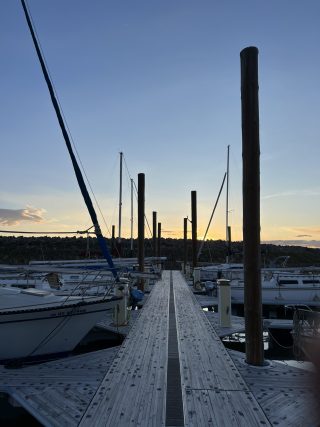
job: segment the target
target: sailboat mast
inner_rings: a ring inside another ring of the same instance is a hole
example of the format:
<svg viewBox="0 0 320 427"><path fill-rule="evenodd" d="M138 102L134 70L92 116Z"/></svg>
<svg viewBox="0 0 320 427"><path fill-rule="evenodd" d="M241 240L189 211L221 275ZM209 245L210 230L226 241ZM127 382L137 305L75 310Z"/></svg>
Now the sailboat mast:
<svg viewBox="0 0 320 427"><path fill-rule="evenodd" d="M22 5L31 35L44 76L51 98L52 103L55 110L60 127L68 150L79 186L93 224L96 236L102 252L106 259L114 277L118 281L119 279L105 240L102 234L98 221L97 216L87 189L80 169L72 149L72 146L70 140L60 109L58 102L56 98L52 84L41 53L37 39L34 32L27 8L24 0L21 0Z"/></svg>
<svg viewBox="0 0 320 427"><path fill-rule="evenodd" d="M226 185L226 241L228 241L228 237L229 215L229 155L230 145L228 145L227 150L227 166Z"/></svg>
<svg viewBox="0 0 320 427"><path fill-rule="evenodd" d="M121 257L121 230L122 210L122 172L123 158L123 154L124 153L120 152L120 176L119 195L119 213L118 232L118 240L119 254Z"/></svg>
<svg viewBox="0 0 320 427"><path fill-rule="evenodd" d="M227 163L226 182L226 236L227 254L226 261L228 264L229 260L229 238L230 240L229 233L229 159L230 145L228 145L227 150Z"/></svg>

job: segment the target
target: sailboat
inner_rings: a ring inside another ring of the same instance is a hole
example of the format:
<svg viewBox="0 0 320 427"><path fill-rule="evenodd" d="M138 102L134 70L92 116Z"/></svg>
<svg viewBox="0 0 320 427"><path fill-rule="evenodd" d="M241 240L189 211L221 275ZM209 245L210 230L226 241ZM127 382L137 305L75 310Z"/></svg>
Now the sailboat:
<svg viewBox="0 0 320 427"><path fill-rule="evenodd" d="M313 271L309 271L304 269L272 268L261 270L262 303L279 305L292 304L292 305L305 304L315 306L320 306L320 275L319 270ZM242 263L231 263L231 228L229 225L229 161L230 147L228 144L227 155L227 170L221 186L217 200L206 231L205 238L207 233L217 204L226 178L226 238L227 254L225 263L199 267L197 273L200 283L202 282L207 292L217 294L217 283L219 279L225 279L230 280L231 290L231 301L235 304L244 304L244 267ZM203 241L200 247L198 256L199 258L204 241ZM290 257L284 257L286 261Z"/></svg>
<svg viewBox="0 0 320 427"><path fill-rule="evenodd" d="M93 327L97 322L109 313L121 298L112 296L96 297L57 296L48 291L35 289L20 289L4 287L0 289L0 340L1 344L0 351L0 360L3 361L44 355L70 352Z"/></svg>
<svg viewBox="0 0 320 427"><path fill-rule="evenodd" d="M1 345L0 360L4 360L51 354L71 351L96 323L100 319L118 303L123 298L107 295L100 297L58 296L44 290L32 289L20 289L0 288L0 339ZM25 1L21 0L22 5L31 35L58 120L72 163L79 186L90 215L99 245L115 281L119 284L120 280L99 225L96 213L72 148L69 135L60 110L55 94L28 12Z"/></svg>

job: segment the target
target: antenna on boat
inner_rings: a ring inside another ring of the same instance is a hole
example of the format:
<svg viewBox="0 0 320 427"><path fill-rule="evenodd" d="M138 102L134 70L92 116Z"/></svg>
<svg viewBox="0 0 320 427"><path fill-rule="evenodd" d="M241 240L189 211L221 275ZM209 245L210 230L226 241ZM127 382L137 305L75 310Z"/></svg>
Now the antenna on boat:
<svg viewBox="0 0 320 427"><path fill-rule="evenodd" d="M108 263L111 271L116 280L119 281L118 274L113 263L113 261L108 249L105 239L102 234L95 210L92 203L91 199L85 184L82 174L75 156L73 152L69 135L67 131L57 99L40 49L30 18L26 5L25 0L21 0L21 2L27 22L35 47L42 70L51 98L52 103L55 110L60 127L68 150L79 186L93 224L96 236L101 250Z"/></svg>

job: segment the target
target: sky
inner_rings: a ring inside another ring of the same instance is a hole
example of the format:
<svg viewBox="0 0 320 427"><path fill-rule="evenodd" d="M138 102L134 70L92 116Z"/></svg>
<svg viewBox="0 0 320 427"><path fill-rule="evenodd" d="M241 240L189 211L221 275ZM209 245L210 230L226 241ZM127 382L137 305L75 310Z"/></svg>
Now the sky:
<svg viewBox="0 0 320 427"><path fill-rule="evenodd" d="M28 5L69 130L98 204L97 210L103 231L108 238L113 223L117 229L119 186L119 152L123 151L125 160L123 182L123 236L130 236L130 177L137 181L137 173L146 173L146 215L151 225L152 211L156 211L165 237L183 237L183 217L191 216L191 190L197 190L198 212L198 235L201 240L207 226L226 168L227 148L230 144L230 180L229 217L233 240L242 240L242 156L240 78L240 51L249 45L259 48L259 79L261 178L261 240L320 247L320 143L320 82L319 27L320 3L316 0L305 2L294 0L228 0L221 2L210 0L28 0ZM19 0L0 0L1 103L0 107L1 124L0 128L1 150L0 230L49 231L85 230L92 224L81 196L49 96ZM207 236L213 239L225 238L225 188ZM134 206L135 236L137 210Z"/></svg>

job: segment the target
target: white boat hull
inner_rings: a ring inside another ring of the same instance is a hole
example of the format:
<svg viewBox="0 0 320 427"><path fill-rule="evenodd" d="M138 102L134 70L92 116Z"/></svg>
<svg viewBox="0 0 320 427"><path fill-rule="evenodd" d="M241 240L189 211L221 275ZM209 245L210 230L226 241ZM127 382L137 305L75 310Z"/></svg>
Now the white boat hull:
<svg viewBox="0 0 320 427"><path fill-rule="evenodd" d="M319 302L320 307L320 290L319 286L315 287L306 287L300 286L292 287L262 287L262 304L295 304L299 305L300 304L315 303ZM244 304L244 286L231 286L231 293L232 303Z"/></svg>
<svg viewBox="0 0 320 427"><path fill-rule="evenodd" d="M118 300L108 296L108 299L74 303L62 306L60 305L46 307L18 309L0 313L0 340L1 344L0 355L0 360L20 358L72 351L81 340L92 328L98 320L109 314Z"/></svg>

